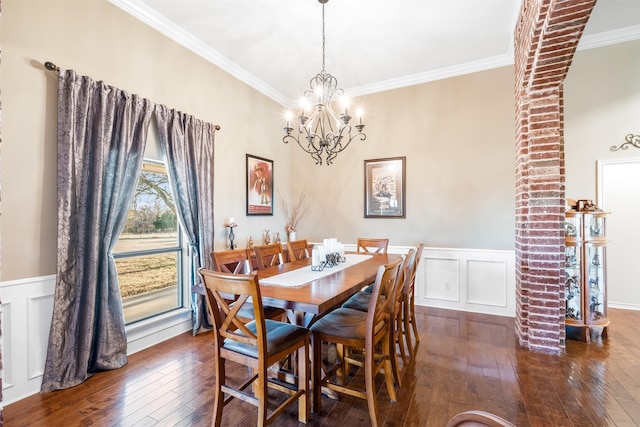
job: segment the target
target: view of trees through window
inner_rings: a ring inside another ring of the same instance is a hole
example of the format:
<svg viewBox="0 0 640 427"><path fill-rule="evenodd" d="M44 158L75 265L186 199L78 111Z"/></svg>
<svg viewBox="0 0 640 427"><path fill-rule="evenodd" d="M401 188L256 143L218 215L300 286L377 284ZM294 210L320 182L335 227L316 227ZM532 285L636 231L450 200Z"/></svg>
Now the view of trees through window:
<svg viewBox="0 0 640 427"><path fill-rule="evenodd" d="M161 163L145 161L138 182L135 195L129 210L125 227L114 250L126 323L138 321L182 306L181 277L180 270L182 249L180 242L180 234L175 207L169 186L165 165Z"/></svg>

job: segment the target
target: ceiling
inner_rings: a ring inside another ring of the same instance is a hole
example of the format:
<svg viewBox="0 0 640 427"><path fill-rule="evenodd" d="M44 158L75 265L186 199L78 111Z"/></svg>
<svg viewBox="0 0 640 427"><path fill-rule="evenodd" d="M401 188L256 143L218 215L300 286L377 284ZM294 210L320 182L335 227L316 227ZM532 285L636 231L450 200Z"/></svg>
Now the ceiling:
<svg viewBox="0 0 640 427"><path fill-rule="evenodd" d="M351 96L363 95L511 64L513 60L513 35L522 2L518 0L333 0L325 5L326 37L325 70L336 77L340 86ZM114 4L281 104L290 107L309 86L309 80L322 69L322 5L316 0L109 0ZM579 46L583 49L640 38L640 0L598 0Z"/></svg>

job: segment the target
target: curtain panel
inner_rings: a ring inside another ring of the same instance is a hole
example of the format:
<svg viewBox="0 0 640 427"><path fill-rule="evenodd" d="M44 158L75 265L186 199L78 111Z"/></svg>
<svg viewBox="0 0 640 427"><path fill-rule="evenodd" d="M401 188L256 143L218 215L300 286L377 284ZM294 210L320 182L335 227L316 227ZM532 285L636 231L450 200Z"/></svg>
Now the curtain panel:
<svg viewBox="0 0 640 427"><path fill-rule="evenodd" d="M142 164L148 126L154 105L148 100L76 74L73 70L61 70L58 79L58 165L57 169L58 225L58 245L57 270L52 323L41 391L46 392L78 385L87 379L93 372L119 368L127 363L127 346L124 317L114 259L111 253L123 228Z"/></svg>
<svg viewBox="0 0 640 427"><path fill-rule="evenodd" d="M160 145L167 162L169 180L177 209L179 219L189 242L190 270L190 281L192 292L193 336L203 329L212 329L212 324L205 306L200 275L197 270L202 267L211 268L210 254L213 249L214 232L213 223L214 145L215 125L203 121L181 112L169 109L161 105L156 105L155 113L160 139Z"/></svg>

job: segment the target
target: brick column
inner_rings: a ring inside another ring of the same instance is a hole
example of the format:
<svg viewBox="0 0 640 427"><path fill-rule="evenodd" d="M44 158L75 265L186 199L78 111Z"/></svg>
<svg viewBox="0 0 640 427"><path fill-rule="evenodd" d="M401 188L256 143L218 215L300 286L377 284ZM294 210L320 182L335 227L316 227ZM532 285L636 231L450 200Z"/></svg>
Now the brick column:
<svg viewBox="0 0 640 427"><path fill-rule="evenodd" d="M562 84L569 68L578 43L596 0L524 0L515 36L516 160L516 330L520 345L533 351L554 354L562 353L565 347L564 306L564 247L565 173L563 127L563 93Z"/></svg>

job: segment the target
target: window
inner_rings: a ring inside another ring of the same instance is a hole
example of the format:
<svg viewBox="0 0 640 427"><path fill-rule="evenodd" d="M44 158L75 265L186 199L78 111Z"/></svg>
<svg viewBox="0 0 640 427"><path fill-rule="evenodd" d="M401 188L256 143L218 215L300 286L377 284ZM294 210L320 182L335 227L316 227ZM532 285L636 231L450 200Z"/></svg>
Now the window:
<svg viewBox="0 0 640 427"><path fill-rule="evenodd" d="M165 163L145 159L138 182L135 195L129 210L125 226L114 251L123 305L125 321L129 324L182 307L182 282L182 238L170 189Z"/></svg>

